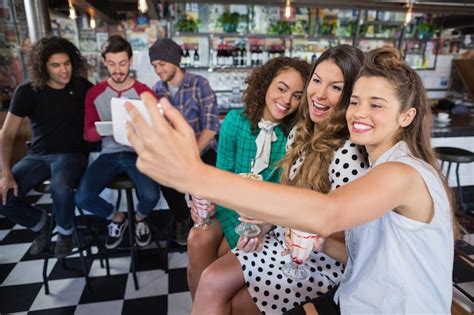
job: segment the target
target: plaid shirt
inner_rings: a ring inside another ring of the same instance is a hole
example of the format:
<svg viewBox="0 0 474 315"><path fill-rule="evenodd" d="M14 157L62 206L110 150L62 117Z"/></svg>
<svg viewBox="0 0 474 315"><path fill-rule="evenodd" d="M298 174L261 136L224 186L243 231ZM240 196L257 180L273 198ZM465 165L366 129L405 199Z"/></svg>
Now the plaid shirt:
<svg viewBox="0 0 474 315"><path fill-rule="evenodd" d="M221 169L236 173L247 173L251 171L251 163L255 158L257 147L255 141L258 134L251 133L251 126L249 121L242 109L230 111L226 116L221 128L216 166ZM272 143L269 166L260 173L265 181L274 182L279 182L281 172L276 168L277 164L286 153L287 136L283 131L280 124L273 129L278 139ZM225 236L231 248L235 247L239 237L233 229L239 224L238 215L235 211L217 205L216 218L220 223Z"/></svg>
<svg viewBox="0 0 474 315"><path fill-rule="evenodd" d="M197 139L205 128L217 132L219 131L218 107L216 97L207 80L201 76L185 72L184 77L174 97L170 94L167 82L159 81L154 84L153 89L159 98L166 97L170 100L171 104L177 108L184 116L193 129ZM217 143L214 138L203 152L212 148L216 151Z"/></svg>

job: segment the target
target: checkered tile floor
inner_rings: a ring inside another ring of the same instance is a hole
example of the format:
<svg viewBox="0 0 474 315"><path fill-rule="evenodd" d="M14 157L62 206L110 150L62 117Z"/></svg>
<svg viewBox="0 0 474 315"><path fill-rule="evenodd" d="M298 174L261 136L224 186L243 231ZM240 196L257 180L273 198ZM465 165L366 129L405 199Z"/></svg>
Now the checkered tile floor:
<svg viewBox="0 0 474 315"><path fill-rule="evenodd" d="M0 216L0 314L91 314L167 314L180 315L189 314L191 309L191 300L186 280L186 268L188 261L185 249L171 243L168 255L169 273L163 271L164 262L160 251L153 245L139 251L137 262L137 275L140 289L135 291L130 265L130 258L128 252L119 252L109 259L111 276L106 276L106 269L100 267L99 258L87 265L91 289L87 288L79 256L73 256L65 259L65 265L53 258L49 260L48 271L50 294L46 295L42 280L43 256L30 256L28 251L35 236L34 233L18 225L14 225ZM168 211L155 211L150 218L151 222L170 219ZM44 196L35 202L45 208L52 208ZM98 252L95 247L92 252Z"/></svg>
<svg viewBox="0 0 474 315"><path fill-rule="evenodd" d="M11 223L0 216L0 314L45 314L49 315L84 314L88 315L127 314L159 314L182 315L189 314L191 309L191 300L186 280L186 269L188 258L184 248L171 243L168 255L169 273L163 271L164 262L160 251L153 245L139 251L136 270L140 289L135 291L130 265L130 258L127 252L118 253L109 259L111 276L107 276L105 268L101 268L99 260L95 260L87 266L91 289L87 289L79 256L75 256L65 259L65 265L53 258L49 260L47 273L49 281L50 294L46 295L42 280L43 256L30 256L28 251L35 236L33 232ZM470 312L474 312L474 305L462 291L474 296L474 266L466 260L456 258L453 279L460 289L454 288L454 299ZM458 248L474 260L474 234L465 235L465 241L458 243ZM160 228L170 217L169 211L154 211L150 217L151 223ZM50 211L51 207L49 196L33 196L30 201ZM95 228L94 217L90 215L89 220ZM104 231L105 234L105 222L100 222ZM97 252L96 247L92 252Z"/></svg>

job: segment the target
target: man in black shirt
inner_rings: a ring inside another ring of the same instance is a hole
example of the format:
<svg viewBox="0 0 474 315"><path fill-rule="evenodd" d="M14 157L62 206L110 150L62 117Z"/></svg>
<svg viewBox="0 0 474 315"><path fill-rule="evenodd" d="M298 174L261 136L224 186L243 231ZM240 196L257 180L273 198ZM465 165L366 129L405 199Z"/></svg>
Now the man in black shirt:
<svg viewBox="0 0 474 315"><path fill-rule="evenodd" d="M56 257L63 257L73 249L72 235L75 206L73 200L74 190L80 179L87 164L87 157L83 139L84 100L86 92L93 85L82 76L85 72L85 63L78 50L72 43L65 39L56 37L45 37L34 44L28 57L28 69L30 80L19 85L14 92L11 104L1 132L2 166L2 174L0 184L0 213L14 222L39 233L30 249L30 254L37 254L43 250L47 242L49 219L45 211L26 202L24 198L28 191L49 178L51 179L51 196L57 224L56 228L59 233L55 251ZM32 128L32 139L28 154L12 167L11 160L14 140L24 117L29 117Z"/></svg>

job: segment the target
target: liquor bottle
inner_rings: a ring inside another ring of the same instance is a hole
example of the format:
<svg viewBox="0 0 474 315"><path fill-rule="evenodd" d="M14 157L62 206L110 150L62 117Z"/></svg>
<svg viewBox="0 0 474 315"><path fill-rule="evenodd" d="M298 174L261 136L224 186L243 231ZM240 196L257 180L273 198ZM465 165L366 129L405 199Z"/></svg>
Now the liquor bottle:
<svg viewBox="0 0 474 315"><path fill-rule="evenodd" d="M240 56L239 49L238 47L234 47L233 51L232 49L233 66L235 67L239 66L240 62Z"/></svg>
<svg viewBox="0 0 474 315"><path fill-rule="evenodd" d="M224 58L222 50L220 45L219 45L217 53L217 66L223 66L224 64L224 62L223 58Z"/></svg>
<svg viewBox="0 0 474 315"><path fill-rule="evenodd" d="M184 62L186 67L189 67L191 65L191 61L189 51L190 50L186 49L185 54L185 62Z"/></svg>
<svg viewBox="0 0 474 315"><path fill-rule="evenodd" d="M251 50L251 66L257 66L258 64L258 60L257 49L256 47L252 47Z"/></svg>
<svg viewBox="0 0 474 315"><path fill-rule="evenodd" d="M200 57L197 49L195 49L194 52L193 59L194 63L194 67L200 67Z"/></svg>
<svg viewBox="0 0 474 315"><path fill-rule="evenodd" d="M247 52L245 47L242 47L241 54L241 61L240 65L243 67L248 65L247 60Z"/></svg>
<svg viewBox="0 0 474 315"><path fill-rule="evenodd" d="M257 65L262 65L263 63L263 51L262 46L258 46L257 51Z"/></svg>
<svg viewBox="0 0 474 315"><path fill-rule="evenodd" d="M180 67L186 67L185 61L186 62L185 58L185 54L183 49L181 49L181 56Z"/></svg>

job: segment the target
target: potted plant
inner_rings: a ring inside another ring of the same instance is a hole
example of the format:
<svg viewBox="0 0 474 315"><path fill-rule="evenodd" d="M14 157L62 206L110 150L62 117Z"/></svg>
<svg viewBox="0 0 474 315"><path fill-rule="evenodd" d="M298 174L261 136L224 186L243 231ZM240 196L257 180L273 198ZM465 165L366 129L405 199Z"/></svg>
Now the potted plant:
<svg viewBox="0 0 474 315"><path fill-rule="evenodd" d="M417 27L415 28L418 39L423 40L430 40L433 36L434 27L426 22L421 22L415 26Z"/></svg>
<svg viewBox="0 0 474 315"><path fill-rule="evenodd" d="M237 30L238 24L240 20L240 14L236 12L228 13L230 12L225 12L218 18L217 22L223 27L224 32L230 33L238 31Z"/></svg>
<svg viewBox="0 0 474 315"><path fill-rule="evenodd" d="M269 34L278 35L291 35L292 33L292 28L289 22L285 21L277 21L271 23L268 30Z"/></svg>
<svg viewBox="0 0 474 315"><path fill-rule="evenodd" d="M195 19L186 15L185 16L181 16L175 24L175 27L178 32L188 32L197 33L199 29L200 21L199 19Z"/></svg>

